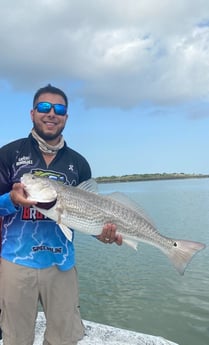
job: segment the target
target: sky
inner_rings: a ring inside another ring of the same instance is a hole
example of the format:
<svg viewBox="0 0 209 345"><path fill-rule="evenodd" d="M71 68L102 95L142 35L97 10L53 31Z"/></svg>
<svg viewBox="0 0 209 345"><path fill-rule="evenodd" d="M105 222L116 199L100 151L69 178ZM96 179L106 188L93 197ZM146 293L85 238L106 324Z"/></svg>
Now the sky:
<svg viewBox="0 0 209 345"><path fill-rule="evenodd" d="M85 156L91 165L93 177L151 173L188 173L209 174L208 148L209 144L209 0L40 0L0 0L1 10L0 33L0 111L1 125L0 146L18 138L27 136L32 128L30 112L35 91L49 83L64 90L69 97L68 121L63 134L68 145Z"/></svg>

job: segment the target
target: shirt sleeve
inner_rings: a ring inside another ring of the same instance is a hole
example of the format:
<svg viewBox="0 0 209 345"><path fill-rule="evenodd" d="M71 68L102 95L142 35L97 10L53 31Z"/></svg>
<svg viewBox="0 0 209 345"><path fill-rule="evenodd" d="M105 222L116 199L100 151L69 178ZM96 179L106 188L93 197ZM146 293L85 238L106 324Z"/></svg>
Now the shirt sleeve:
<svg viewBox="0 0 209 345"><path fill-rule="evenodd" d="M6 193L0 196L0 216L4 216L15 213L18 211L19 207L16 207L13 203L10 196L10 193Z"/></svg>
<svg viewBox="0 0 209 345"><path fill-rule="evenodd" d="M90 165L89 164L85 158L83 158L83 160L79 174L79 183L81 183L91 178L92 177Z"/></svg>

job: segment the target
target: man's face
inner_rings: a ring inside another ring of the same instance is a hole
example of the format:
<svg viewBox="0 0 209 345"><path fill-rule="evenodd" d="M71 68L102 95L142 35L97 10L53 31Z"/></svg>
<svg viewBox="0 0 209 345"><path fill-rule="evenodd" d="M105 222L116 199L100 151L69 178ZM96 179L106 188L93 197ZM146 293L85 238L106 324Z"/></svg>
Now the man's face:
<svg viewBox="0 0 209 345"><path fill-rule="evenodd" d="M65 126L68 117L67 113L66 115L56 115L53 106L50 111L47 113L40 112L36 109L31 110L31 118L33 122L34 126L34 128L39 136L49 143L56 145L59 141L60 135L62 132ZM65 105L65 101L61 96L57 94L45 93L41 95L40 95L36 102L37 105L40 102L48 102L54 104L61 104Z"/></svg>

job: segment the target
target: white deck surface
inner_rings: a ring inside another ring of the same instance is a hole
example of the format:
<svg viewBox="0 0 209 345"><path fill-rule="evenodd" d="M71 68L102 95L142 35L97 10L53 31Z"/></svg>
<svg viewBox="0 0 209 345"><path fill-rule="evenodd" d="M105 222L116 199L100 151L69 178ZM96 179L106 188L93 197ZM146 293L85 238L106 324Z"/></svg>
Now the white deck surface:
<svg viewBox="0 0 209 345"><path fill-rule="evenodd" d="M84 320L84 324L86 328L86 334L82 340L77 344L82 345L128 345L126 344L133 345L179 345L175 343L167 340L163 338L144 334L130 331L121 329ZM41 311L38 316L36 328L36 336L35 340L34 345L42 345L43 339L43 335L45 327L45 320L44 315ZM0 345L2 345L2 341L0 341Z"/></svg>

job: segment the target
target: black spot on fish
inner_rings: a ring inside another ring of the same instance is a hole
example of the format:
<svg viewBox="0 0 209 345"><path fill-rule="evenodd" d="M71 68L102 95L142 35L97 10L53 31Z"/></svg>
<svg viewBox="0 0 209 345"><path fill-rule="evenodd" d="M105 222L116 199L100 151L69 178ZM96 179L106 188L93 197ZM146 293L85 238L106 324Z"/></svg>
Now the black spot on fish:
<svg viewBox="0 0 209 345"><path fill-rule="evenodd" d="M175 241L173 245L175 247L177 247L177 243Z"/></svg>

